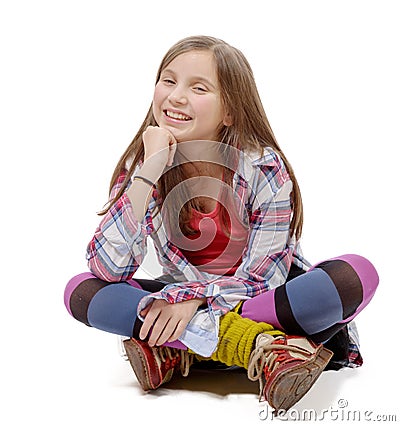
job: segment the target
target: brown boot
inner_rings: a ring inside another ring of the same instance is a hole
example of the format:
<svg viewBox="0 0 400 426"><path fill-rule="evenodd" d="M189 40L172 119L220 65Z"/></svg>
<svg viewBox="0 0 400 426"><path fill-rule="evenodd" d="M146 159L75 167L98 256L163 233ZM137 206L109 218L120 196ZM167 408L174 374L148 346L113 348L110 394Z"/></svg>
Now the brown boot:
<svg viewBox="0 0 400 426"><path fill-rule="evenodd" d="M177 349L165 346L155 347L150 347L147 342L132 338L123 342L124 347L129 361L141 386L144 391L157 389L157 388L171 380L173 374L177 369L181 370L182 375L186 377L189 373L189 369L193 361L193 356L186 351L181 349Z"/></svg>
<svg viewBox="0 0 400 426"><path fill-rule="evenodd" d="M330 350L324 348L322 344L316 344L304 337L294 336L280 336L274 337L268 334L261 334L257 336L255 348L250 357L248 368L248 376L251 381L260 380L260 400L264 398L275 410L288 410L306 394L325 368L333 354Z"/></svg>

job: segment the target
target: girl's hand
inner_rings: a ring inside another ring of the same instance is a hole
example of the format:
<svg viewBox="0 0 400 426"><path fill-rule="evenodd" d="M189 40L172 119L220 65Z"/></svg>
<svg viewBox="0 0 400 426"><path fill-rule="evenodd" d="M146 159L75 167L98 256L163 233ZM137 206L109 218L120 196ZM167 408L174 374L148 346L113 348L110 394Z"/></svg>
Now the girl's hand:
<svg viewBox="0 0 400 426"><path fill-rule="evenodd" d="M148 126L146 130L143 133L142 137L145 151L144 158L145 161L156 154L156 162L164 169L166 165L168 166L172 166L177 144L176 140L172 133L165 129L160 127Z"/></svg>
<svg viewBox="0 0 400 426"><path fill-rule="evenodd" d="M152 328L148 343L151 346L159 346L167 342L171 342L178 339L181 335L189 321L190 321L200 305L204 303L205 299L193 299L182 302L171 304L164 300L160 299L156 299L139 313L145 318L138 337L142 340L146 338L151 328Z"/></svg>

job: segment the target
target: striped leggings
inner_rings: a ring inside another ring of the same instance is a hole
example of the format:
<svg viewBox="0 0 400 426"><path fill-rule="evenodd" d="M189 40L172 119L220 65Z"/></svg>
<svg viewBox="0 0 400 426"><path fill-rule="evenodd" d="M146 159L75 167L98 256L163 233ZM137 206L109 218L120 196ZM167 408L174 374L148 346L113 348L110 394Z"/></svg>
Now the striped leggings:
<svg viewBox="0 0 400 426"><path fill-rule="evenodd" d="M357 255L344 255L319 263L305 273L293 266L285 284L248 300L244 301L240 312L241 316L260 322L266 322L288 334L294 334L308 337L316 343L324 343L333 337L361 312L370 301L376 290L379 280L378 275L373 265L366 259ZM96 328L123 336L138 337L141 323L137 316L137 307L141 298L150 293L161 290L166 283L159 280L136 279L118 283L110 283L100 280L90 273L83 273L71 279L67 285L64 295L64 301L67 309L72 316L79 321ZM170 342L168 346L185 348L180 342Z"/></svg>

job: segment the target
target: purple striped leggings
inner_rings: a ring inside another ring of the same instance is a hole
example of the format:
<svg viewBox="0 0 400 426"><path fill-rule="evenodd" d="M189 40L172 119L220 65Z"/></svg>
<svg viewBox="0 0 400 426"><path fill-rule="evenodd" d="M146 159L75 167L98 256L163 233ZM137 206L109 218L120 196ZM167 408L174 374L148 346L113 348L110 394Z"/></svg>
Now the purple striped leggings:
<svg viewBox="0 0 400 426"><path fill-rule="evenodd" d="M358 255L346 254L317 264L305 273L301 273L300 269L293 266L285 284L246 301L242 305L240 315L255 321L268 323L288 334L307 336L316 343L327 342L340 331L365 308L375 293L379 280L378 275L373 265L366 259ZM68 312L79 321L96 328L123 336L138 337L141 322L137 317L137 306L142 297L152 292L158 291L167 284L158 280L149 280L137 279L119 283L110 283L100 280L90 273L83 273L71 279L65 288L64 301ZM185 348L180 342L171 342L168 346Z"/></svg>

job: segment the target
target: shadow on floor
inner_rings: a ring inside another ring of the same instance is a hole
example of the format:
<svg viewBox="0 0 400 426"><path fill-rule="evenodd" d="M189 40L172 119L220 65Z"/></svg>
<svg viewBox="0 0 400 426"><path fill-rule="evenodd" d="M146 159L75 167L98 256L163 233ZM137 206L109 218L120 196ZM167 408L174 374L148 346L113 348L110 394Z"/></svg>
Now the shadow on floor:
<svg viewBox="0 0 400 426"><path fill-rule="evenodd" d="M232 394L253 394L258 397L259 389L258 381L254 382L250 381L247 376L247 372L243 369L230 369L221 370L215 369L211 370L207 369L198 369L192 368L188 377L183 377L179 375L174 376L172 380L163 387L169 389L182 390L198 392L205 392L214 394L223 397Z"/></svg>

